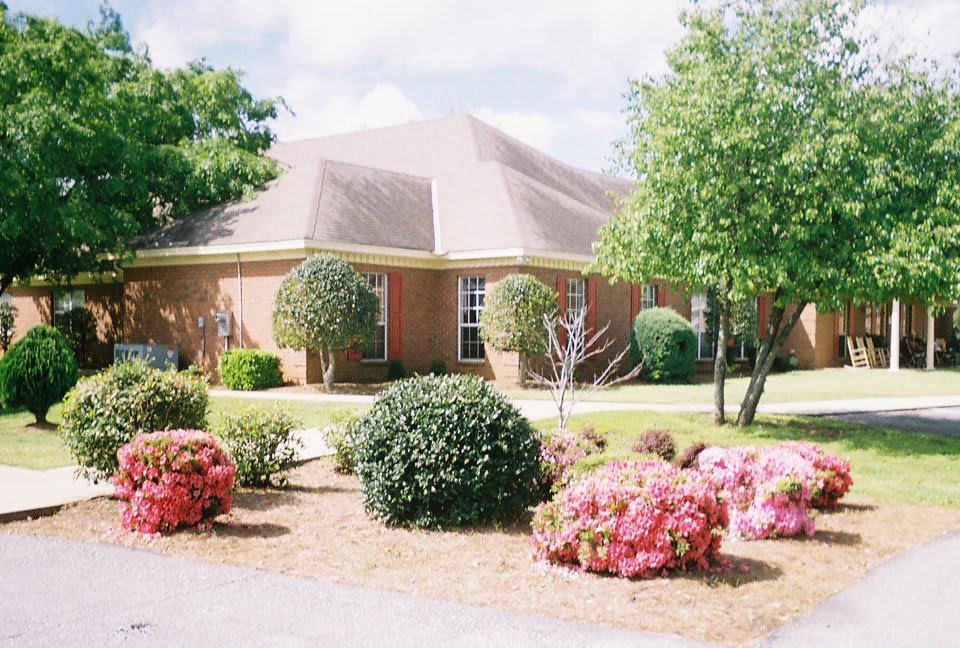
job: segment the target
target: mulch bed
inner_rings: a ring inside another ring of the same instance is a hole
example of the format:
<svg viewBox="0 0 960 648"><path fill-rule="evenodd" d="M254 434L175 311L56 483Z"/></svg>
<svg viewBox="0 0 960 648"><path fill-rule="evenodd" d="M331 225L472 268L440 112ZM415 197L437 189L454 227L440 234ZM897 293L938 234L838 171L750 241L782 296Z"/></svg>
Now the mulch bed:
<svg viewBox="0 0 960 648"><path fill-rule="evenodd" d="M220 519L209 532L184 531L153 541L120 532L116 501L100 499L71 506L51 517L2 525L0 532L43 535L138 545L162 553L221 563L279 571L346 583L510 609L527 613L686 636L695 639L736 643L753 642L810 611L826 598L864 575L866 571L897 554L960 527L960 510L873 501L853 495L837 511L818 515L814 538L749 542L726 542L723 554L728 565L715 570L647 580L629 580L586 574L571 577L535 568L530 559L529 515L502 526L443 532L388 528L364 515L358 480L335 473L329 460L304 463L292 473L288 490L239 491L231 514Z"/></svg>

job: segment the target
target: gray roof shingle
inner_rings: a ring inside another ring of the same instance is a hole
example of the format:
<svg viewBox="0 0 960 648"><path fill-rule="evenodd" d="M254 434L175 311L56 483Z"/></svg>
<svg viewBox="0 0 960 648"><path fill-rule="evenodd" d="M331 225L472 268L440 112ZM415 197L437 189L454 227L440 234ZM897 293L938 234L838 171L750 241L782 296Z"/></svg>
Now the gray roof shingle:
<svg viewBox="0 0 960 648"><path fill-rule="evenodd" d="M615 206L608 193L624 197L633 189L632 181L576 169L553 159L470 116L452 117L275 145L269 152L286 170L250 201L235 201L209 208L160 229L142 239L140 249L152 249L268 243L301 239L425 251L462 252L515 248L547 252L589 255L599 227L609 219ZM440 232L434 233L432 182L435 178Z"/></svg>

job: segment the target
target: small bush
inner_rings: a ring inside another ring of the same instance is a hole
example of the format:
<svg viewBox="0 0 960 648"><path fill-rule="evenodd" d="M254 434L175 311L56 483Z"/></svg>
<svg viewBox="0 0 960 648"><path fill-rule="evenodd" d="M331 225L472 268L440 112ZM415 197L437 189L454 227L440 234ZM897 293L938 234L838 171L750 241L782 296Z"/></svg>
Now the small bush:
<svg viewBox="0 0 960 648"><path fill-rule="evenodd" d="M696 355L697 337L689 322L670 308L652 308L641 312L634 322L631 338L631 353L634 365L643 362L641 376L648 381L659 383L675 383L688 382L692 379Z"/></svg>
<svg viewBox="0 0 960 648"><path fill-rule="evenodd" d="M119 469L112 479L115 486L115 497L121 500L121 522L124 529L149 534L169 532L183 526L210 526L215 517L229 512L236 468L211 434L196 430L174 430L139 435L134 441L121 447L119 451Z"/></svg>
<svg viewBox="0 0 960 648"><path fill-rule="evenodd" d="M431 360L428 373L432 375L439 376L447 375L449 372L447 365L444 359L438 357Z"/></svg>
<svg viewBox="0 0 960 648"><path fill-rule="evenodd" d="M50 407L59 401L78 380L78 368L74 353L61 333L47 325L38 325L29 330L24 337L12 346L0 360L0 400L8 407L24 407L35 417L38 424L46 424L46 415Z"/></svg>
<svg viewBox="0 0 960 648"><path fill-rule="evenodd" d="M678 469L688 469L697 467L697 458L702 451L709 447L704 441L696 441L674 458L673 463Z"/></svg>
<svg viewBox="0 0 960 648"><path fill-rule="evenodd" d="M789 354L775 357L773 362L772 369L774 372L783 373L794 371L799 369L799 361L795 353L791 351Z"/></svg>
<svg viewBox="0 0 960 648"><path fill-rule="evenodd" d="M579 461L587 456L588 452L573 433L565 429L559 429L542 439L540 452L542 495L546 497L568 485L571 479L573 466Z"/></svg>
<svg viewBox="0 0 960 648"><path fill-rule="evenodd" d="M727 521L727 509L711 481L697 472L680 470L661 462L614 462L586 476L558 493L553 500L538 507L532 520L534 556L539 561L579 571L605 572L624 577L659 575L665 570L709 567L710 560L718 558Z"/></svg>
<svg viewBox="0 0 960 648"><path fill-rule="evenodd" d="M367 510L387 523L427 527L467 525L502 519L536 502L539 491L539 440L536 431L505 396L499 393L477 376L420 377L397 382L383 391L372 408L357 423L354 429L356 465Z"/></svg>
<svg viewBox="0 0 960 648"><path fill-rule="evenodd" d="M592 424L587 424L579 432L578 437L589 454L596 453L601 453L605 451L607 446L607 439L606 434L599 432Z"/></svg>
<svg viewBox="0 0 960 648"><path fill-rule="evenodd" d="M76 358L86 366L88 350L95 331L95 320L90 310L83 306L79 306L54 316L54 327L61 332L73 350Z"/></svg>
<svg viewBox="0 0 960 648"><path fill-rule="evenodd" d="M632 451L636 453L647 454L654 454L664 461L669 462L673 460L676 454L676 443L668 429L654 426L647 429L638 439L632 447Z"/></svg>
<svg viewBox="0 0 960 648"><path fill-rule="evenodd" d="M387 370L387 378L390 380L400 380L407 377L407 372L405 367L401 361L397 360L393 360L389 362Z"/></svg>
<svg viewBox="0 0 960 648"><path fill-rule="evenodd" d="M700 453L697 460L700 471L713 480L722 496L730 502L730 532L733 536L753 540L775 537L791 537L803 533L811 537L815 531L815 523L811 516L813 489L816 477L813 465L797 452L785 445L759 447L746 447L728 448L710 447Z"/></svg>
<svg viewBox="0 0 960 648"><path fill-rule="evenodd" d="M102 373L80 380L64 401L60 431L65 443L79 465L79 473L94 480L104 480L117 471L117 451L140 433L178 429L205 429L208 403L206 379L187 372L180 373L150 368L142 360L116 365Z"/></svg>
<svg viewBox="0 0 960 648"><path fill-rule="evenodd" d="M287 482L286 472L295 464L302 443L293 433L301 427L301 422L287 410L277 407L266 411L249 406L236 414L223 415L217 435L222 439L230 457L236 466L237 484L253 486L284 486Z"/></svg>
<svg viewBox="0 0 960 648"><path fill-rule="evenodd" d="M220 356L219 363L219 371L222 383L229 389L233 390L250 391L278 387L283 384L283 379L280 357L276 354L256 349L237 349L227 351Z"/></svg>
<svg viewBox="0 0 960 648"><path fill-rule="evenodd" d="M358 418L354 413L348 410L337 410L330 414L331 421L322 431L325 443L334 450L335 471L344 474L351 474L355 473L354 428Z"/></svg>

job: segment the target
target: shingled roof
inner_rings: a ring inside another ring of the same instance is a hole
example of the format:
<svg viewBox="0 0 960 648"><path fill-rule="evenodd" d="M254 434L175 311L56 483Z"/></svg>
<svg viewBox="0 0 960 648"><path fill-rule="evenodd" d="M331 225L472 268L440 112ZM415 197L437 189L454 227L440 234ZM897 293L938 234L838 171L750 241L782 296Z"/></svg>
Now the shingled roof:
<svg viewBox="0 0 960 648"><path fill-rule="evenodd" d="M615 206L608 194L625 196L633 189L631 181L569 167L468 115L274 145L269 154L284 166L284 173L249 201L235 201L208 208L169 225L143 238L139 249L166 249L276 243L301 239L321 244L351 244L438 253L515 249L560 254L589 255L599 227L609 219Z"/></svg>

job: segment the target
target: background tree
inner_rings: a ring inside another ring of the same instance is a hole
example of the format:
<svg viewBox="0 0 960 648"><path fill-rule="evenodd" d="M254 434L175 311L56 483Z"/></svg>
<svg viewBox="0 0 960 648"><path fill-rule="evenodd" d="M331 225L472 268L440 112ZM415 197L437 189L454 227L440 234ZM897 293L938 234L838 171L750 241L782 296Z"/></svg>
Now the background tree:
<svg viewBox="0 0 960 648"><path fill-rule="evenodd" d="M531 274L511 274L499 281L487 297L480 319L480 334L483 341L489 343L498 351L516 352L518 356L518 382L522 384L527 380L530 357L544 353L548 349L549 338L543 324L544 318L550 318L557 309L557 293Z"/></svg>
<svg viewBox="0 0 960 648"><path fill-rule="evenodd" d="M200 61L170 73L155 70L146 51L135 52L116 12L102 9L100 21L82 32L54 21L21 14L11 15L0 2L0 153L0 295L15 281L42 275L57 282L85 271L100 272L114 269L129 251L131 242L140 233L210 203L238 197L277 175L277 164L261 155L275 138L265 123L277 115L277 99L257 100L242 86L240 73L230 69L218 71Z"/></svg>
<svg viewBox="0 0 960 648"><path fill-rule="evenodd" d="M15 333L15 324L17 309L10 303L0 303L0 351L7 353Z"/></svg>
<svg viewBox="0 0 960 648"><path fill-rule="evenodd" d="M869 163L856 129L864 107L859 88L871 68L851 35L859 6L837 0L730 0L713 9L698 8L680 17L688 33L667 55L670 74L633 82L627 97L632 136L621 145L625 160L639 180L636 190L602 232L596 249L600 270L615 277L638 282L658 275L696 292L716 291L714 305L718 332L714 351L715 423L725 421L723 392L731 304L769 292L773 295L767 327L738 422L749 425L774 359L808 302L826 310L836 308L865 283L863 259L879 224L867 207L864 184Z"/></svg>
<svg viewBox="0 0 960 648"><path fill-rule="evenodd" d="M336 352L365 347L376 332L380 303L379 299L366 280L357 273L347 262L331 255L320 255L309 258L288 273L281 284L275 302L273 317L274 338L280 347L306 351L318 355L321 362L324 390L331 390L334 383Z"/></svg>

